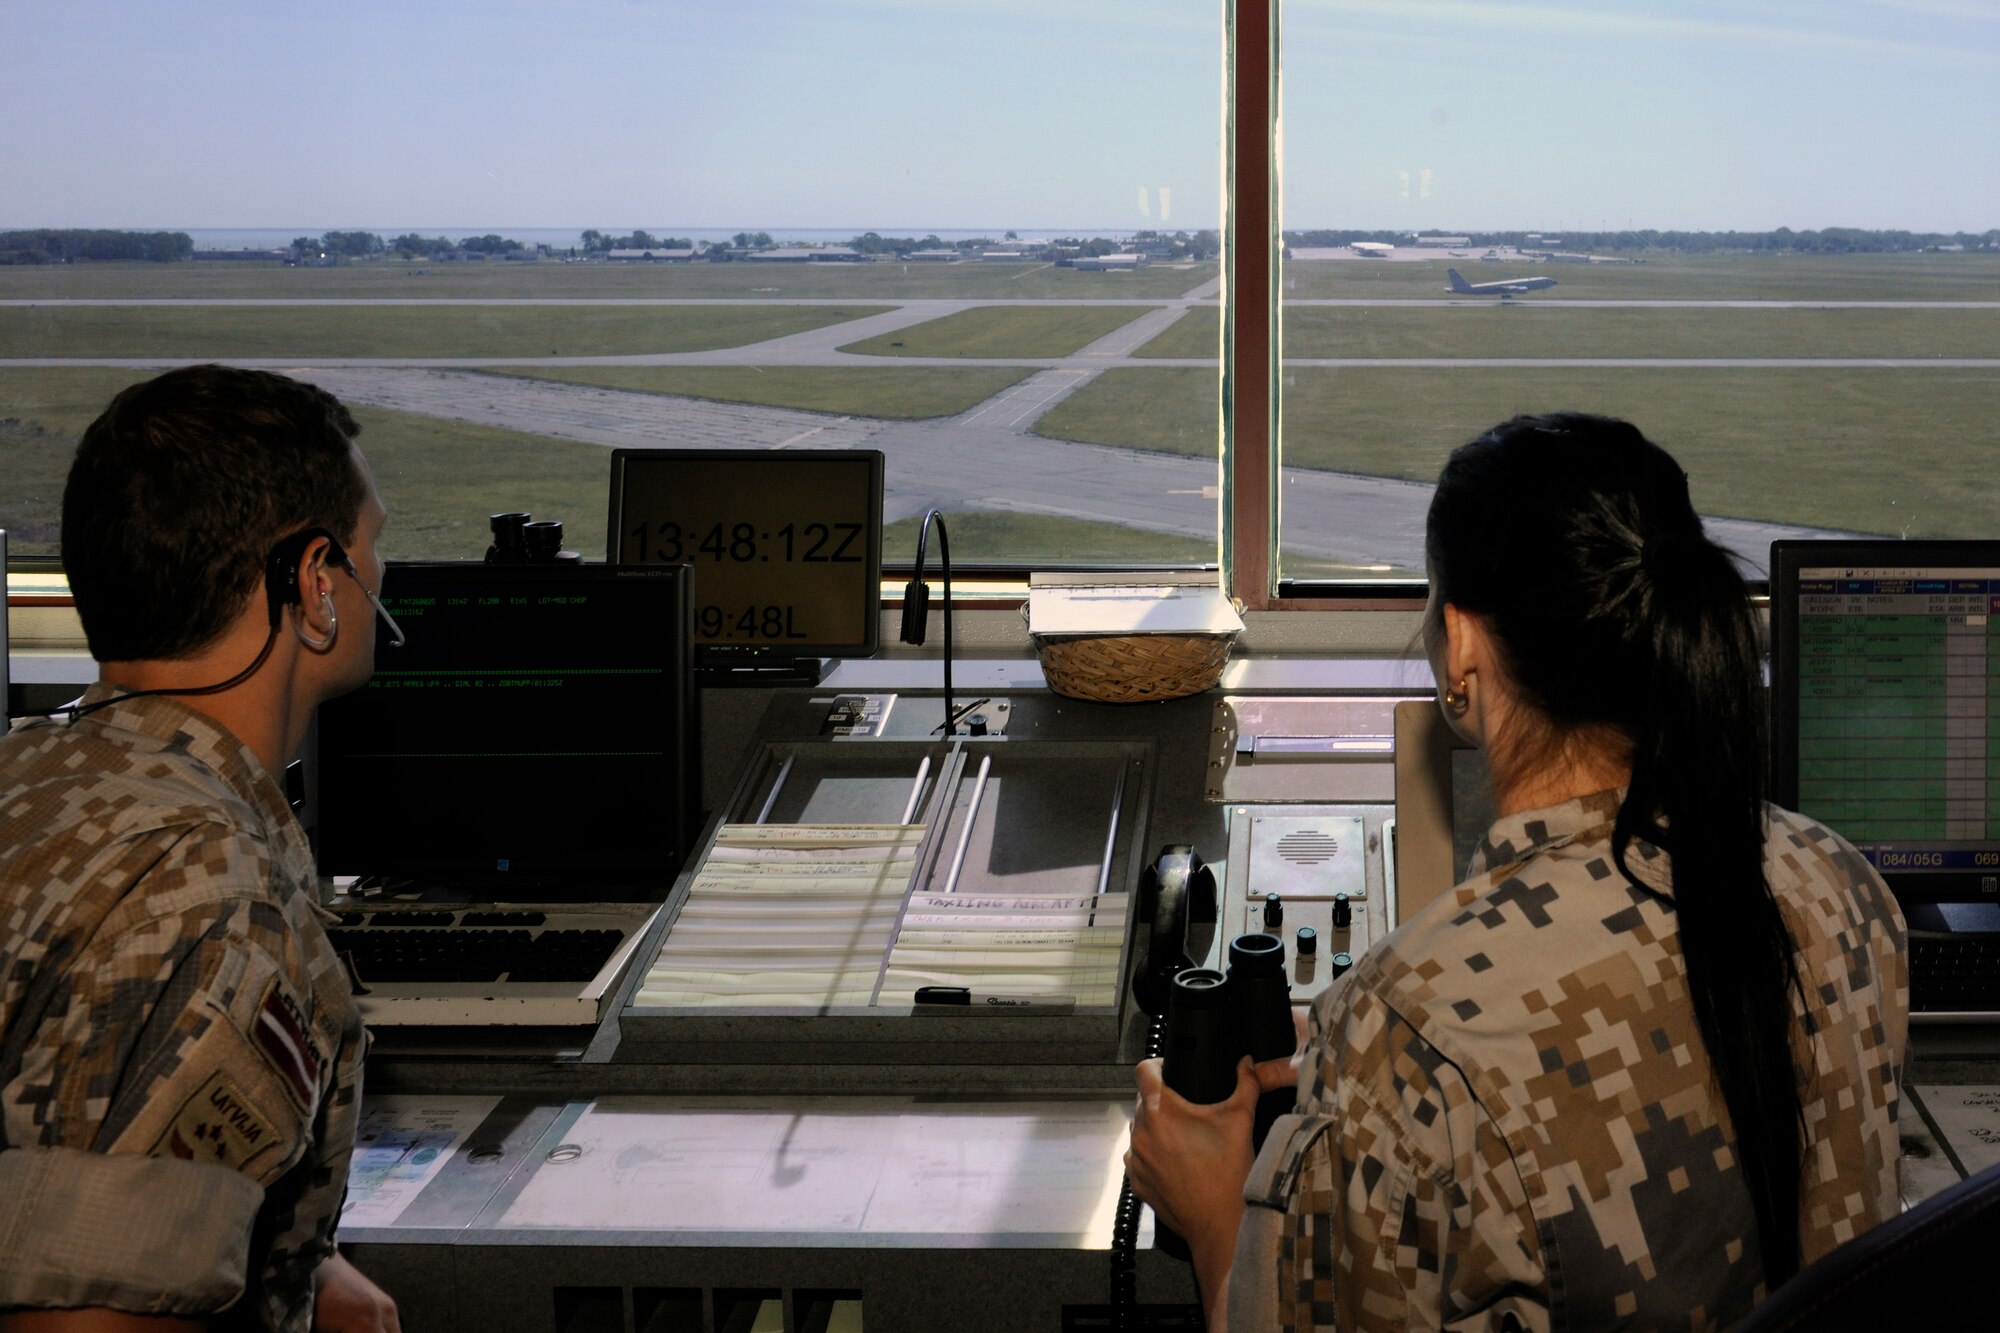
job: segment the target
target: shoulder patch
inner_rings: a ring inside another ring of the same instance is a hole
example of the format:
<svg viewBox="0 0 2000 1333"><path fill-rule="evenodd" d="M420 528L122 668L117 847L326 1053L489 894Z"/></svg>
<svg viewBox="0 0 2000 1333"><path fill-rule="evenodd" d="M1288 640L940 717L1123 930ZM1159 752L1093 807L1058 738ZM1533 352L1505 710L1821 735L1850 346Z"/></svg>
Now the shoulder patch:
<svg viewBox="0 0 2000 1333"><path fill-rule="evenodd" d="M224 1072L215 1072L181 1107L151 1149L151 1155L214 1163L255 1177L252 1167L272 1153L283 1159L286 1144L271 1119L251 1102L240 1086Z"/></svg>
<svg viewBox="0 0 2000 1333"><path fill-rule="evenodd" d="M259 1051L279 1076L299 1109L310 1117L318 1101L324 1062L314 1047L304 1013L275 975L267 984L256 1015L253 1039Z"/></svg>

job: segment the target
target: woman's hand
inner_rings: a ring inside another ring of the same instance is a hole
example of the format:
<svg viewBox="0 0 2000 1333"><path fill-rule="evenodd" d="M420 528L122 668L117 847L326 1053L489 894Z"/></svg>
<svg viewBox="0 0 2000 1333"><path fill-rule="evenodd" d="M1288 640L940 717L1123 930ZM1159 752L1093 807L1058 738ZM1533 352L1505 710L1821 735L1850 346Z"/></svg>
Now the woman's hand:
<svg viewBox="0 0 2000 1333"><path fill-rule="evenodd" d="M1161 1222L1187 1239L1193 1252L1200 1253L1203 1241L1226 1235L1232 1243L1244 1207L1243 1188L1252 1161L1251 1136L1258 1086L1247 1056L1238 1067L1236 1088L1228 1100L1210 1104L1191 1103L1163 1084L1163 1061L1154 1058L1137 1065L1135 1076L1139 1091L1125 1163L1134 1191L1155 1210Z"/></svg>
<svg viewBox="0 0 2000 1333"><path fill-rule="evenodd" d="M1153 1207L1161 1222L1186 1238L1205 1292L1214 1290L1220 1276L1226 1275L1245 1206L1244 1188L1253 1158L1251 1139L1256 1101L1261 1092L1292 1086L1296 1081L1295 1057L1253 1064L1247 1057L1239 1064L1236 1089L1227 1101L1206 1105L1191 1103L1164 1085L1159 1058L1140 1063L1135 1074L1139 1092L1125 1164L1135 1193Z"/></svg>

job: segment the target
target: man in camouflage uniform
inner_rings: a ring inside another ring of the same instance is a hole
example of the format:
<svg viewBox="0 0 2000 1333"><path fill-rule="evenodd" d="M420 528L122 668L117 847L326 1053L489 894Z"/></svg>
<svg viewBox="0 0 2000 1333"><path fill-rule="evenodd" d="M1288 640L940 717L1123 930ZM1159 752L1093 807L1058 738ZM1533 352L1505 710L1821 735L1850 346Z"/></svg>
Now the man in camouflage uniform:
<svg viewBox="0 0 2000 1333"><path fill-rule="evenodd" d="M305 1329L328 1328L395 1329L394 1305L333 1249L357 1114L363 1029L315 905L312 856L278 783L318 702L362 683L373 666L374 539L385 517L346 411L326 393L278 376L209 366L174 372L122 393L84 436L64 494L64 562L101 677L70 715L22 723L0 743L0 1200L0 1327L117 1327L124 1315L178 1315L186 1327Z"/></svg>
<svg viewBox="0 0 2000 1333"><path fill-rule="evenodd" d="M1622 792L1613 790L1501 819L1488 834L1466 882L1381 943L1313 1007L1296 1112L1279 1120L1250 1170L1228 1283L1228 1328L1251 1330L1723 1328L1764 1296L1756 1221L1688 994L1671 903L1633 887L1614 868L1610 842ZM1899 1205L1896 1117L1908 1025L1903 924L1891 895L1864 859L1822 825L1773 809L1764 869L1794 940L1809 1014L1796 996L1807 1147L1798 1222L1807 1264L1896 1212ZM1632 843L1626 864L1657 895L1670 891L1667 857L1645 842ZM1158 1071L1141 1066L1142 1096L1158 1097Z"/></svg>

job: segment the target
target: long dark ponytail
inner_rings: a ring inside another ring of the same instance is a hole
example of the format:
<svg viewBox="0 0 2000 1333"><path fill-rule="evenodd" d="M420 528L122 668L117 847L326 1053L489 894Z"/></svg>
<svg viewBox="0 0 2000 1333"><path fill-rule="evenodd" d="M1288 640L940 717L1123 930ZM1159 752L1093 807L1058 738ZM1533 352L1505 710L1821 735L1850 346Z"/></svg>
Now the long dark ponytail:
<svg viewBox="0 0 2000 1333"><path fill-rule="evenodd" d="M1764 873L1766 728L1757 637L1745 585L1729 554L1707 538L1689 499L1686 476L1670 456L1627 423L1578 413L1514 418L1453 453L1443 472L1429 512L1427 547L1437 597L1482 617L1498 641L1512 683L1548 723L1552 740L1607 730L1629 743L1633 776L1614 828L1614 860L1636 886L1625 857L1636 838L1671 854L1673 907L1694 1013L1736 1134L1736 1151L1754 1204L1767 1285L1775 1289L1801 1265L1798 1220L1804 1136L1799 1084L1791 1049L1792 994L1799 986L1794 947Z"/></svg>

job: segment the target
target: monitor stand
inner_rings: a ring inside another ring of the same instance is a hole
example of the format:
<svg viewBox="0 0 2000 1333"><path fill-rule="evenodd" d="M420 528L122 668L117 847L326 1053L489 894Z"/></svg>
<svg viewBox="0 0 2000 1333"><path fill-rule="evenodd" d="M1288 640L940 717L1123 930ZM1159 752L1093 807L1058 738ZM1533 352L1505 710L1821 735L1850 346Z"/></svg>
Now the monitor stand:
<svg viewBox="0 0 2000 1333"><path fill-rule="evenodd" d="M820 684L823 673L823 659L816 656L798 656L758 653L740 656L698 654L693 665L694 682L699 689L810 687Z"/></svg>

